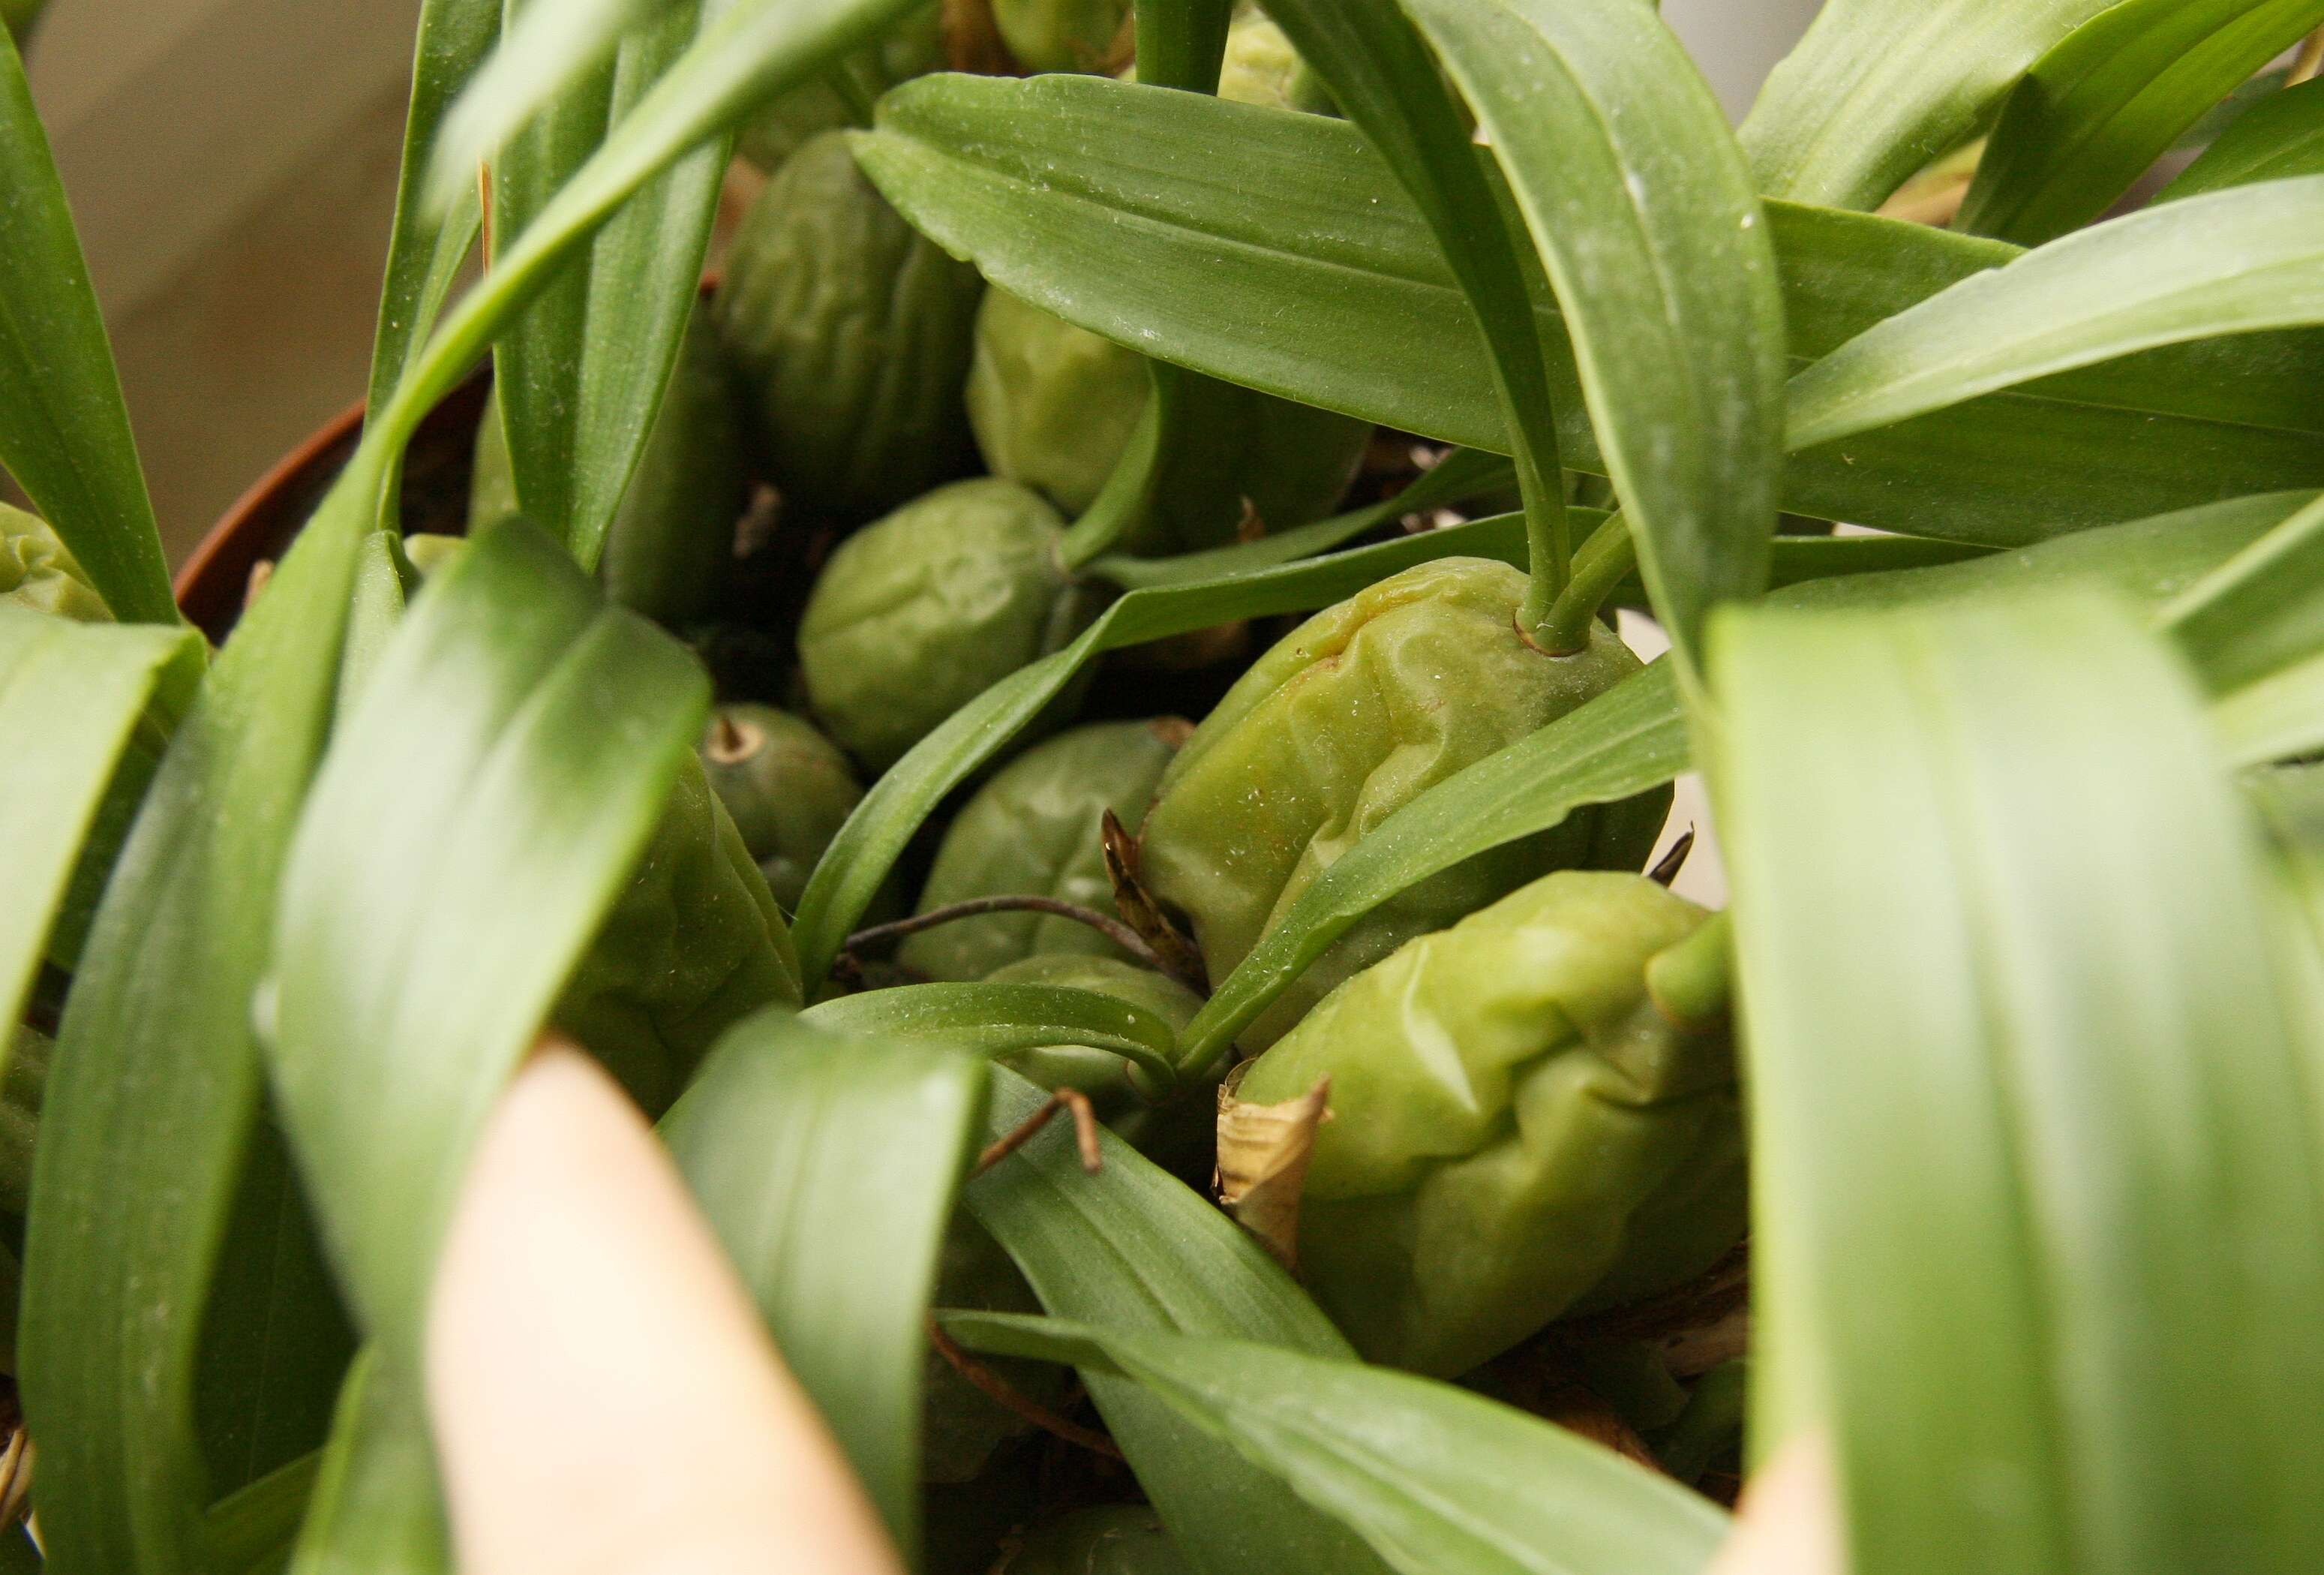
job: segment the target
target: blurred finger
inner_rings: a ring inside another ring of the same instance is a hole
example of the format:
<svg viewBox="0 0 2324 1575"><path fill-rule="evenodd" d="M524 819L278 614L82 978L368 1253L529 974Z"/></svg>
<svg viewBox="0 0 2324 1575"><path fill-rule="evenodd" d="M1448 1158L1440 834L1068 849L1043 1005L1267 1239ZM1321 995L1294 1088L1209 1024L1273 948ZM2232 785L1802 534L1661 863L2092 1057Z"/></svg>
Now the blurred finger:
<svg viewBox="0 0 2324 1575"><path fill-rule="evenodd" d="M1705 1575L1844 1575L1837 1493L1827 1441L1812 1435L1787 1444L1751 1481L1739 1507L1735 1531Z"/></svg>
<svg viewBox="0 0 2324 1575"><path fill-rule="evenodd" d="M901 1570L870 1504L808 1400L780 1364L756 1314L643 1117L595 1064L569 1046L552 1043L521 1072L489 1122L451 1228L430 1307L428 1388L461 1569L468 1575L625 1575L646 1571L895 1575Z"/></svg>

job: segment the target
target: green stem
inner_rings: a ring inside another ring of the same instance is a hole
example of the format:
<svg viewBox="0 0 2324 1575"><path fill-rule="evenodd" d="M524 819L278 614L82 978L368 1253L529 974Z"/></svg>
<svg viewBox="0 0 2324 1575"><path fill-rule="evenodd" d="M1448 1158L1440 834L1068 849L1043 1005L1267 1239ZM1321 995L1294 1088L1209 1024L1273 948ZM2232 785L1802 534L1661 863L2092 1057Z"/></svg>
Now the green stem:
<svg viewBox="0 0 2324 1575"><path fill-rule="evenodd" d="M1149 360L1149 395L1130 439L1096 498L1064 535L1059 556L1069 575L1111 551L1149 514L1167 459L1176 449L1185 398L1185 375L1181 368Z"/></svg>
<svg viewBox="0 0 2324 1575"><path fill-rule="evenodd" d="M1548 644L1545 634L1578 568L1573 560L1562 472L1544 473L1530 445L1519 444L1516 458L1527 533L1529 587L1519 612L1520 625L1539 644Z"/></svg>
<svg viewBox="0 0 2324 1575"><path fill-rule="evenodd" d="M1603 603L1637 568L1636 547L1623 515L1618 512L1605 520L1573 557L1565 584L1539 617L1528 617L1532 593L1520 617L1530 639L1545 652L1559 656L1573 654L1587 647L1591 625Z"/></svg>

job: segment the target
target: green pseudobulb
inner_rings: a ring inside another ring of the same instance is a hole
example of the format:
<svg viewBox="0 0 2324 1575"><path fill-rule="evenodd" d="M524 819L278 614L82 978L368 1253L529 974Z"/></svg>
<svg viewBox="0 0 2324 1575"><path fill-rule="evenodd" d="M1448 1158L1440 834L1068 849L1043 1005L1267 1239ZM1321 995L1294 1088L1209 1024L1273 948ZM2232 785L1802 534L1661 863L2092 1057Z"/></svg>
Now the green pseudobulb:
<svg viewBox="0 0 2324 1575"><path fill-rule="evenodd" d="M1103 73L1112 68L1131 10L1130 0L991 0L993 20L1012 57L1029 72Z"/></svg>
<svg viewBox="0 0 2324 1575"><path fill-rule="evenodd" d="M0 503L0 598L33 609L86 622L111 622L110 611L69 550L44 520L27 513Z"/></svg>
<svg viewBox="0 0 2324 1575"><path fill-rule="evenodd" d="M954 260L906 223L862 174L843 134L815 137L786 162L751 208L734 239L715 306L720 332L744 384L758 444L787 507L812 517L852 523L868 519L963 473L971 459L961 401L982 282L973 266Z"/></svg>
<svg viewBox="0 0 2324 1575"><path fill-rule="evenodd" d="M1442 1376L1466 1372L1568 1312L1620 1304L1669 1289L1706 1271L1740 1238L1746 1223L1746 1165L1726 996L1726 926L1643 876L1566 870L1545 877L1445 930L1416 939L1343 985L1247 1070L1237 1098L1262 1106L1297 1098L1328 1079L1330 1119L1318 1129L1300 1209L1296 1245L1303 1279L1367 1358Z"/></svg>
<svg viewBox="0 0 2324 1575"><path fill-rule="evenodd" d="M607 533L600 560L599 579L612 600L669 626L689 622L706 614L733 563L736 524L747 501L749 486L730 368L701 312L690 319L655 423ZM488 403L478 431L469 502L470 529L521 511L497 400ZM427 573L445 538L412 536L406 546L416 567Z"/></svg>
<svg viewBox="0 0 2324 1575"><path fill-rule="evenodd" d="M1408 569L1312 617L1262 656L1234 686L1176 757L1140 832L1141 877L1152 894L1186 916L1213 983L1223 979L1320 875L1372 829L1427 789L1576 709L1642 667L1614 634L1593 623L1588 649L1572 657L1548 657L1518 635L1513 620L1527 587L1524 573L1500 562L1455 557ZM1382 904L1323 954L1240 1037L1247 1051L1271 1044L1333 987L1413 937L1441 928L1555 868L1637 868L1651 851L1668 807L1665 790L1574 814L1556 829L1476 856Z"/></svg>
<svg viewBox="0 0 2324 1575"><path fill-rule="evenodd" d="M982 477L936 489L856 533L833 552L810 596L799 627L798 652L812 710L831 735L872 773L882 771L971 698L1068 639L1082 610L1058 560L1065 522L1041 497L1008 481Z"/></svg>
<svg viewBox="0 0 2324 1575"><path fill-rule="evenodd" d="M774 172L809 140L825 132L871 125L872 107L887 89L918 76L944 69L946 63L942 8L937 0L931 0L906 15L870 42L830 66L816 77L780 93L743 124L738 140L738 151L762 171Z"/></svg>
<svg viewBox="0 0 2324 1575"><path fill-rule="evenodd" d="M710 786L698 757L687 754L652 838L552 1014L556 1022L601 1060L650 1115L670 1105L717 1036L739 1019L770 1004L799 1005L803 996L799 967L786 922L733 821Z"/></svg>
<svg viewBox="0 0 2324 1575"><path fill-rule="evenodd" d="M1034 747L994 775L964 806L947 830L920 898L919 913L976 898L1003 895L1041 895L1111 914L1114 904L1100 838L1102 815L1111 809L1127 826L1139 823L1187 727L1175 718L1153 720L1093 724L1071 729ZM1120 957L1122 952L1101 933L1069 918L1026 912L991 913L950 922L908 938L898 959L918 975L936 980L973 980L1028 957L1054 953Z"/></svg>
<svg viewBox="0 0 2324 1575"><path fill-rule="evenodd" d="M1193 1568L1164 1529L1156 1512L1146 1506L1116 1505L1076 1510L1034 1529L995 1571L993 1575L1190 1575Z"/></svg>
<svg viewBox="0 0 2324 1575"><path fill-rule="evenodd" d="M721 706L713 715L699 749L707 778L733 820L750 856L757 862L777 903L788 913L794 912L816 863L864 792L844 755L804 719L767 706L743 703Z"/></svg>

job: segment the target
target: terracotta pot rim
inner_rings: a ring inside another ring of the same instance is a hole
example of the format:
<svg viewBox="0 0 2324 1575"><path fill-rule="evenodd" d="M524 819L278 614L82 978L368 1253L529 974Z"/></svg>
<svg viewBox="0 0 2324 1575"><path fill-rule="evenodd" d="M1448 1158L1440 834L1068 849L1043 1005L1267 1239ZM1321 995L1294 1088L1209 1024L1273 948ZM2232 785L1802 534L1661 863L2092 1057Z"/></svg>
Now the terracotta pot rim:
<svg viewBox="0 0 2324 1575"><path fill-rule="evenodd" d="M179 570L173 580L173 597L181 604L214 572L217 562L251 526L251 520L296 477L317 463L322 454L345 442L359 430L366 412L366 401L359 400L310 434L249 486L208 530Z"/></svg>

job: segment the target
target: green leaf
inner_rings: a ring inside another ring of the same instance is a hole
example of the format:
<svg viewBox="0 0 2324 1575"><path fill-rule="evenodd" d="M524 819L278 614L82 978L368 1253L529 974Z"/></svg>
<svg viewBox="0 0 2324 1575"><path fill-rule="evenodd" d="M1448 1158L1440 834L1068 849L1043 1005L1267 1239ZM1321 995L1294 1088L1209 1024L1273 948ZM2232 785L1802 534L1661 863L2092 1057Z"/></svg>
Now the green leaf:
<svg viewBox="0 0 2324 1575"><path fill-rule="evenodd" d="M2221 691L2242 688L2324 652L2324 499L2319 499L2292 515L2176 598L2161 615L2211 689Z"/></svg>
<svg viewBox="0 0 2324 1575"><path fill-rule="evenodd" d="M1646 585L1683 660L1689 660L1706 610L1721 600L1751 596L1765 587L1779 469L1785 330L1775 256L1743 157L1714 96L1656 12L1632 0L1404 0L1476 110L1554 284L1600 448L1632 527Z"/></svg>
<svg viewBox="0 0 2324 1575"><path fill-rule="evenodd" d="M1867 330L1792 379L1789 442L1795 449L1831 442L2041 377L2149 348L2216 336L2324 321L2324 176L2221 191L2131 215L2052 243L1990 273L1974 276Z"/></svg>
<svg viewBox="0 0 2324 1575"><path fill-rule="evenodd" d="M0 188L8 197L0 206L0 459L73 555L115 616L124 621L177 623L163 552L106 336L64 194L14 43L0 31Z"/></svg>
<svg viewBox="0 0 2324 1575"><path fill-rule="evenodd" d="M1151 1075L1164 1090L1175 1081L1176 1033L1165 1018L1120 998L1079 988L1006 982L941 982L886 987L823 1002L804 1014L805 1021L829 1030L940 1040L992 1055L1064 1043L1117 1052Z"/></svg>
<svg viewBox="0 0 2324 1575"><path fill-rule="evenodd" d="M0 906L0 1024L17 1024L67 890L131 736L167 674L181 685L199 673L200 638L189 629L78 623L0 601L0 737L13 740L7 792L0 797L0 846L11 849L7 898Z"/></svg>
<svg viewBox="0 0 2324 1575"><path fill-rule="evenodd" d="M1815 1427L1835 1449L1853 1567L1865 1571L2310 1570L2324 1554L2324 1445L2310 1423L2324 1396L2310 1331L2324 1278L2324 1171L2313 1115L2314 1025L2292 1012L2249 819L2224 774L2190 680L2129 607L2088 590L1868 614L1738 611L1713 628L1711 678L1724 714L1711 783L1730 878L1753 1093L1756 1448Z"/></svg>
<svg viewBox="0 0 2324 1575"><path fill-rule="evenodd" d="M351 467L240 624L175 735L97 911L60 1027L57 1061L47 1086L27 1237L21 1367L27 1417L42 1441L42 1521L51 1564L62 1574L196 1570L208 1490L192 1414L201 1320L263 1089L250 1004L265 960L280 869L309 775L323 746L360 536L374 514L378 472L364 459ZM134 1184L124 1184L123 1155L135 1155Z"/></svg>
<svg viewBox="0 0 2324 1575"><path fill-rule="evenodd" d="M793 933L810 992L823 979L908 843L944 798L1034 720L1088 662L1105 652L1241 619L1320 608L1415 563L1463 553L1524 562L1523 522L1508 515L1413 535L1377 545L1213 580L1130 592L1113 603L1070 644L999 681L951 716L877 780L828 846L801 899Z"/></svg>
<svg viewBox="0 0 2324 1575"><path fill-rule="evenodd" d="M1473 318L1514 459L1532 539L1532 586L1519 617L1537 626L1567 579L1573 547L1563 489L1558 418L1550 363L1562 347L1554 332L1545 336L1536 316L1522 249L1475 150L1466 117L1421 32L1394 0L1277 0L1270 14L1379 153L1425 221Z"/></svg>
<svg viewBox="0 0 2324 1575"><path fill-rule="evenodd" d="M385 1366L376 1349L366 1349L347 1374L329 1442L318 1462L287 1575L447 1575L451 1567L447 1525L420 1384Z"/></svg>
<svg viewBox="0 0 2324 1575"><path fill-rule="evenodd" d="M368 409L383 410L402 372L411 348L428 334L480 227L481 204L474 173L462 185L459 201L447 212L431 212L423 203L420 190L429 155L448 104L470 79L499 35L502 0L425 0L420 15L394 216L384 273L369 384Z"/></svg>
<svg viewBox="0 0 2324 1575"><path fill-rule="evenodd" d="M406 604L406 591L395 539L384 532L374 532L365 538L360 551L340 671L334 714L342 714L350 709L369 681L401 621Z"/></svg>
<svg viewBox="0 0 2324 1575"><path fill-rule="evenodd" d="M788 1014L769 1014L730 1031L659 1129L706 1215L742 1275L788 1364L826 1418L909 1560L917 1557L922 1390L927 1348L924 1323L936 1279L938 1249L982 1123L987 1079L980 1060L945 1044L818 1033Z"/></svg>
<svg viewBox="0 0 2324 1575"><path fill-rule="evenodd" d="M418 1372L425 1299L439 1240L479 1128L633 867L707 710L707 681L681 646L604 598L546 535L514 517L485 529L412 607L355 712L339 724L300 825L282 883L270 1051L274 1086L342 1281L383 1363Z"/></svg>
<svg viewBox="0 0 2324 1575"><path fill-rule="evenodd" d="M2272 673L2218 699L2211 714L2232 764L2254 766L2314 755L2324 750L2324 656L2310 658Z"/></svg>
<svg viewBox="0 0 2324 1575"><path fill-rule="evenodd" d="M1079 77L1055 75L1024 80L926 77L882 98L879 130L856 139L859 161L908 218L1012 292L1115 340L1222 379L1485 449L1508 443L1473 322L1425 223L1361 135L1334 121ZM2003 547L2238 495L2324 484L2324 407L2313 397L2314 336L2264 335L2147 352L1792 457L1784 476L1784 508L1921 534ZM1945 287L2020 255L2009 246L1886 219L1769 203L1794 354L1816 357ZM1560 372L1561 449L1568 466L1603 468L1571 364Z"/></svg>
<svg viewBox="0 0 2324 1575"><path fill-rule="evenodd" d="M212 1506L205 1519L208 1567L227 1575L249 1575L281 1570L300 1533L324 1457L318 1450L301 1456Z"/></svg>
<svg viewBox="0 0 2324 1575"><path fill-rule="evenodd" d="M429 162L426 205L438 211L447 208L479 165L489 162L520 129L585 82L611 59L622 35L652 15L676 8L681 0L565 0L538 6L538 14L521 21L512 14L505 36L444 121L441 145ZM503 0L485 0L498 12Z"/></svg>
<svg viewBox="0 0 2324 1575"><path fill-rule="evenodd" d="M1230 25L1235 7L1232 0L1152 0L1137 9L1135 58L1140 79L1153 85L1205 93L1216 92Z"/></svg>
<svg viewBox="0 0 2324 1575"><path fill-rule="evenodd" d="M2107 9L2116 0L1828 0L1799 46L1770 75L1740 132L1763 194L1806 203L1856 209L1875 208L1919 169L1970 139L2028 69L2078 26Z"/></svg>
<svg viewBox="0 0 2324 1575"><path fill-rule="evenodd" d="M964 1191L970 1213L1008 1250L1050 1313L1111 1329L1187 1334L1248 1340L1330 1358L1352 1360L1352 1350L1317 1308L1255 1241L1209 1203L1105 1129L1099 1134L1103 1166L1094 1174L1083 1171L1072 1131L1056 1122ZM1244 1575L1258 1570L1290 1575L1366 1575L1380 1568L1358 1542L1132 1382L1102 1374L1084 1375L1101 1414L1173 1537L1200 1575ZM996 1066L988 1132L994 1139L1011 1131L1047 1100L1047 1091Z"/></svg>
<svg viewBox="0 0 2324 1575"><path fill-rule="evenodd" d="M512 478L527 515L567 540L584 568L592 570L650 432L696 300L727 156L726 139L715 139L642 189L598 234L582 257L565 265L502 336L495 348L495 398L507 435ZM674 4L646 30L624 42L604 70L578 80L503 151L495 164L495 250L510 246L682 51L698 29L699 5Z"/></svg>
<svg viewBox="0 0 2324 1575"><path fill-rule="evenodd" d="M2324 19L2324 0L2126 0L2089 19L2034 64L2006 100L1956 222L1961 229L2033 246L2053 238L2100 217L2203 115Z"/></svg>
<svg viewBox="0 0 2324 1575"><path fill-rule="evenodd" d="M2324 173L2324 80L2308 82L2268 96L2236 118L2209 147L2156 196L2158 204L2241 184Z"/></svg>
<svg viewBox="0 0 2324 1575"><path fill-rule="evenodd" d="M953 1314L946 1329L971 1348L1118 1373L1134 1379L1187 1420L1232 1446L1250 1468L1281 1479L1309 1504L1359 1532L1389 1566L1408 1575L1698 1575L1726 1534L1728 1518L1706 1499L1571 1431L1451 1385L1358 1363L1232 1340L1122 1330L1008 1314Z"/></svg>

